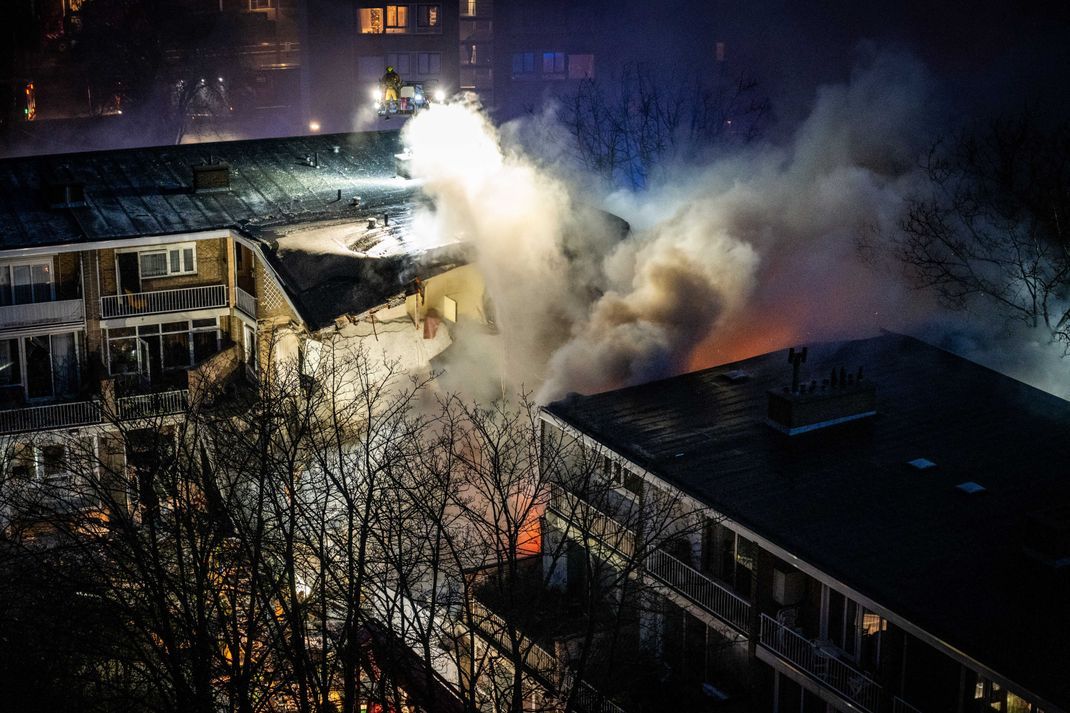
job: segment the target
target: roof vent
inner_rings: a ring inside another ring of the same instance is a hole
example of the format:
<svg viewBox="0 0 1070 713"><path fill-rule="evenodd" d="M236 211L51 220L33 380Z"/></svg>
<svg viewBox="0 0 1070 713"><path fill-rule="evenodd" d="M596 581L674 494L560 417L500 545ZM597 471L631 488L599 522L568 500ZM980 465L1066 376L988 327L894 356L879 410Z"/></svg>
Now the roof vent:
<svg viewBox="0 0 1070 713"><path fill-rule="evenodd" d="M230 188L230 165L222 161L191 166L193 177L193 191L198 192L203 192L217 190L225 190Z"/></svg>
<svg viewBox="0 0 1070 713"><path fill-rule="evenodd" d="M1051 569L1070 572L1070 506L1065 505L1059 507L1029 514L1026 519L1025 536L1023 551L1030 558Z"/></svg>
<svg viewBox="0 0 1070 713"><path fill-rule="evenodd" d="M980 494L986 492L986 488L982 485L973 481L967 481L954 486L963 493L970 495Z"/></svg>
<svg viewBox="0 0 1070 713"><path fill-rule="evenodd" d="M85 188L84 183L72 181L56 181L45 185L45 198L49 208L65 208L82 207L86 206L85 197Z"/></svg>
<svg viewBox="0 0 1070 713"><path fill-rule="evenodd" d="M800 383L800 365L806 361L808 349L789 350L788 359L793 368L792 386L768 391L768 424L787 435L795 435L865 418L876 415L876 385L866 380L861 367L853 374L847 374L845 368L833 369L828 379Z"/></svg>
<svg viewBox="0 0 1070 713"><path fill-rule="evenodd" d="M924 470L932 468L936 466L936 463L926 458L917 458L908 462L909 465L918 470Z"/></svg>

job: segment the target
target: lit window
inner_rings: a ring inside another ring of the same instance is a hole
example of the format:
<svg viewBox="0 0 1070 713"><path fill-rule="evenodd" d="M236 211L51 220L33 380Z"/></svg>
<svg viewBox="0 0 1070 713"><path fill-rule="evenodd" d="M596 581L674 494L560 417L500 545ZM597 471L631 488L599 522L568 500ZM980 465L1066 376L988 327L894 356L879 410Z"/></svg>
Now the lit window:
<svg viewBox="0 0 1070 713"><path fill-rule="evenodd" d="M436 32L440 31L440 5L418 5L417 21L418 29L422 32Z"/></svg>
<svg viewBox="0 0 1070 713"><path fill-rule="evenodd" d="M250 11L258 11L275 9L277 0L249 0L248 6Z"/></svg>
<svg viewBox="0 0 1070 713"><path fill-rule="evenodd" d="M543 52L543 62L542 71L543 75L564 75L566 71L566 66L565 53L559 52Z"/></svg>
<svg viewBox="0 0 1070 713"><path fill-rule="evenodd" d="M408 13L409 7L406 5L388 5L386 8L386 22L385 24L387 33L404 33L408 32Z"/></svg>
<svg viewBox="0 0 1070 713"><path fill-rule="evenodd" d="M143 279L165 277L175 275L192 274L196 273L195 247L193 243L174 246L138 252L140 276Z"/></svg>
<svg viewBox="0 0 1070 713"><path fill-rule="evenodd" d="M382 8L368 8L359 10L360 24L360 32L366 34L379 34L384 32L384 12Z"/></svg>
<svg viewBox="0 0 1070 713"><path fill-rule="evenodd" d="M472 16L477 15L477 0L460 0L460 12L462 16Z"/></svg>

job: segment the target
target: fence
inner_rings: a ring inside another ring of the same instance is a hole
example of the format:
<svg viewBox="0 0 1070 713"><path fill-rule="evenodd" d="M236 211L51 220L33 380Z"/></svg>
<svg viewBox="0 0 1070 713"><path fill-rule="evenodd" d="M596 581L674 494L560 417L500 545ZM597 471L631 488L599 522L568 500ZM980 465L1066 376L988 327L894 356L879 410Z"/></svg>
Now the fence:
<svg viewBox="0 0 1070 713"><path fill-rule="evenodd" d="M227 306L227 289L225 285L211 285L205 286L105 296L100 297L101 316L106 319L110 318L225 307Z"/></svg>

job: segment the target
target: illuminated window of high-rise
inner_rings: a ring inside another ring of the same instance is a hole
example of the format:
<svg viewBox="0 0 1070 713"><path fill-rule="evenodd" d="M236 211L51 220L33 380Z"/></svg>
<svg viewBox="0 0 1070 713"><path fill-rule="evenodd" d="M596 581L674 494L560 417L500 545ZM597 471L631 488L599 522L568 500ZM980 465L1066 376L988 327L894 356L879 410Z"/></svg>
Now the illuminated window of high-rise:
<svg viewBox="0 0 1070 713"><path fill-rule="evenodd" d="M359 14L360 20L360 32L364 34L379 34L384 32L384 12L383 8L365 8L360 10Z"/></svg>
<svg viewBox="0 0 1070 713"><path fill-rule="evenodd" d="M409 6L405 5L386 5L386 33L408 33L408 18Z"/></svg>

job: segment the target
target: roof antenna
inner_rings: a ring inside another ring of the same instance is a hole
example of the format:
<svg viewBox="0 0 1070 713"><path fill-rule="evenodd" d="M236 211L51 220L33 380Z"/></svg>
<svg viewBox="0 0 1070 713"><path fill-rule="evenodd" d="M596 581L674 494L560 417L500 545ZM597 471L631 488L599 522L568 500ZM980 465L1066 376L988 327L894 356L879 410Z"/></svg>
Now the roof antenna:
<svg viewBox="0 0 1070 713"><path fill-rule="evenodd" d="M798 352L793 348L789 348L788 362L793 366L793 371L791 391L796 394L799 390L800 372L801 363L805 363L808 351L808 347L804 347Z"/></svg>

